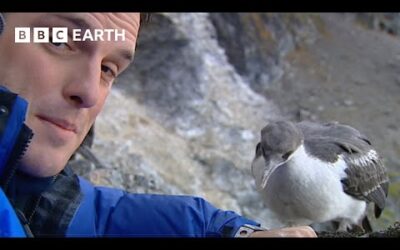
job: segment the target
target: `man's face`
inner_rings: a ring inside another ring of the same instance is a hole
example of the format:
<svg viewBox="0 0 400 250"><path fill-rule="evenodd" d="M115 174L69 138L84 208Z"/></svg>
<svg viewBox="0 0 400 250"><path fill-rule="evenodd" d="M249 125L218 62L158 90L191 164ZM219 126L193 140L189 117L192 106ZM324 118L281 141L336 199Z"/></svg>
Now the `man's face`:
<svg viewBox="0 0 400 250"><path fill-rule="evenodd" d="M111 88L114 78L127 68L133 55L139 27L139 13L66 13L59 14L52 13L12 13L6 15L6 24L4 33L0 37L0 84L19 94L29 102L29 109L27 117L27 125L34 131L34 137L21 162L21 170L36 176L50 176L59 173L63 168L73 153L81 143L102 108ZM98 29L112 29L125 30L125 41L97 41L75 42L70 38L67 44L57 43L14 43L14 27L68 27L68 30L77 29L82 29L82 37L86 26Z"/></svg>

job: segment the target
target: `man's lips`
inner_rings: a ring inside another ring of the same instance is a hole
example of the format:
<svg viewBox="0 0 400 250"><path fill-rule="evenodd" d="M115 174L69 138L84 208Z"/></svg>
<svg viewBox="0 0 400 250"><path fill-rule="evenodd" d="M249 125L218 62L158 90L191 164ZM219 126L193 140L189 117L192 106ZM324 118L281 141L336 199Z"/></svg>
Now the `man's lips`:
<svg viewBox="0 0 400 250"><path fill-rule="evenodd" d="M40 119L53 124L62 129L65 130L75 133L77 133L77 126L74 124L63 119L39 115L37 117Z"/></svg>

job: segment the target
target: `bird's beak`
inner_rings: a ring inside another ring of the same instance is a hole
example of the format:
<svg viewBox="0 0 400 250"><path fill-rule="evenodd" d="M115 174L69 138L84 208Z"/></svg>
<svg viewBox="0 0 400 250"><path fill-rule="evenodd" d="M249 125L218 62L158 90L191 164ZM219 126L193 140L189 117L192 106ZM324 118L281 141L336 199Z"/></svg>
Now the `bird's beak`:
<svg viewBox="0 0 400 250"><path fill-rule="evenodd" d="M261 188L264 189L266 186L270 177L274 172L274 171L287 162L287 161L288 160L284 161L281 159L277 159L279 158L276 157L272 158L269 164L270 167L265 169L262 180L261 184Z"/></svg>

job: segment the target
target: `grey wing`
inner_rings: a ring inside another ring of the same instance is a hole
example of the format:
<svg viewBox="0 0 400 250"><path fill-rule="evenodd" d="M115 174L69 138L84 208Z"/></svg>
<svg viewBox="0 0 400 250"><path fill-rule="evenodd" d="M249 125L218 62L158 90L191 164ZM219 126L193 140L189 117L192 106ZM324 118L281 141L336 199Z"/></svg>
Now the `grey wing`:
<svg viewBox="0 0 400 250"><path fill-rule="evenodd" d="M304 135L306 148L311 148L317 157L324 158L331 162L335 162L341 154L349 167L345 170L347 176L342 182L344 191L353 197L375 203L375 216L379 217L385 205L386 198L388 193L388 188L389 180L383 163L377 152L373 149L369 140L357 130L349 126L336 123L319 124L310 122L303 122L298 124Z"/></svg>
<svg viewBox="0 0 400 250"><path fill-rule="evenodd" d="M322 124L306 121L304 121L297 124L297 125L301 130L306 138L322 137L333 138L348 140L351 139L353 146L360 148L366 148L364 147L370 148L371 144L367 137L354 128L348 125L340 124L337 122L331 122Z"/></svg>
<svg viewBox="0 0 400 250"><path fill-rule="evenodd" d="M330 162L335 162L340 154L347 153L351 154L356 153L368 152L371 147L368 139L357 130L349 126L340 124L336 122L322 124L306 121L304 121L297 124L298 128L303 132L305 146L311 149L309 152L313 152L317 156Z"/></svg>
<svg viewBox="0 0 400 250"><path fill-rule="evenodd" d="M360 199L375 203L375 216L379 217L385 206L386 199L388 192L389 179L383 163L376 151L370 150L369 154L365 155L355 154L349 154L345 156L345 160L348 166L346 170L347 178L343 179L342 181L345 192Z"/></svg>

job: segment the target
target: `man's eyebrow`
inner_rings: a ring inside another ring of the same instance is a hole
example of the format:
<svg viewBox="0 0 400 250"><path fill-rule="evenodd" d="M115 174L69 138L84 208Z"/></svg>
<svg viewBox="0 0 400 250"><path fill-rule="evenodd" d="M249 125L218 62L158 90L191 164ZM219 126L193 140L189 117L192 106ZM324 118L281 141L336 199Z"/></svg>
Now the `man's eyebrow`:
<svg viewBox="0 0 400 250"><path fill-rule="evenodd" d="M128 62L132 62L134 57L134 55L131 51L123 49L122 49L118 51L119 55L124 59L130 61Z"/></svg>
<svg viewBox="0 0 400 250"><path fill-rule="evenodd" d="M63 19L71 23L78 28L83 29L81 30L90 29L94 29L94 27L86 20L84 18L78 17L69 16L65 15L58 14L54 14L52 15L58 18Z"/></svg>

